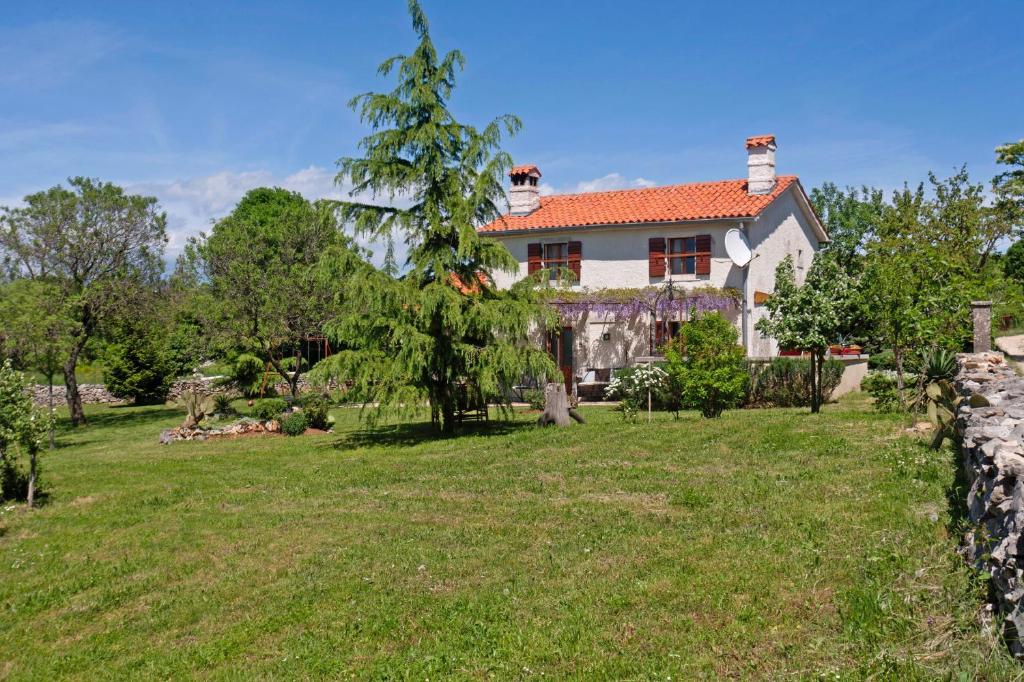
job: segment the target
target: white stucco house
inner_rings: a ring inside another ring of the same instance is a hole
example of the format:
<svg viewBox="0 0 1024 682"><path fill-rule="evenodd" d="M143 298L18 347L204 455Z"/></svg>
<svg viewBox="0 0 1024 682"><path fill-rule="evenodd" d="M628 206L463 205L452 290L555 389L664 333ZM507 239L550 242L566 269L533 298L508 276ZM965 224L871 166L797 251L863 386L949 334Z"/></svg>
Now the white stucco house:
<svg viewBox="0 0 1024 682"><path fill-rule="evenodd" d="M774 136L759 136L746 139L747 173L743 178L637 189L561 195L540 195L540 169L534 165L519 165L511 170L510 213L480 228L479 233L500 240L519 261L518 273L495 273L495 284L502 288L534 272L548 268L554 285L566 288L562 332L547 339L548 347L562 366L567 382L579 381L585 373L627 366L637 357L651 354L653 338L675 333L686 320L693 305L704 306L715 291L731 293L727 305L715 305L735 322L749 357L774 356L779 350L773 339L762 337L753 326L766 312L762 303L774 289L774 269L786 255L792 255L799 278L828 236L796 175L776 175L776 141ZM623 290L638 290L660 301L645 312L636 306L580 305L579 300L600 302L604 291L623 301ZM753 258L745 268L736 267L726 252L724 236L732 228L747 235ZM671 282L673 305L664 302ZM565 270L572 272L566 285Z"/></svg>

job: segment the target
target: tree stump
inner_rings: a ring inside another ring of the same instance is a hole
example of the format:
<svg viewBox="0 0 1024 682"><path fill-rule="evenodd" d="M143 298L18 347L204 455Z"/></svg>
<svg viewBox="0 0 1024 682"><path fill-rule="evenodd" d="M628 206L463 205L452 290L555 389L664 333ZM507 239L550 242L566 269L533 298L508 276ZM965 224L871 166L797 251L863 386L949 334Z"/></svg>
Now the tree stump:
<svg viewBox="0 0 1024 682"><path fill-rule="evenodd" d="M545 402L545 408L538 420L538 426L547 426L553 424L559 426L568 426L573 419L581 424L586 423L581 415L570 406L568 397L564 383L548 383L544 388Z"/></svg>

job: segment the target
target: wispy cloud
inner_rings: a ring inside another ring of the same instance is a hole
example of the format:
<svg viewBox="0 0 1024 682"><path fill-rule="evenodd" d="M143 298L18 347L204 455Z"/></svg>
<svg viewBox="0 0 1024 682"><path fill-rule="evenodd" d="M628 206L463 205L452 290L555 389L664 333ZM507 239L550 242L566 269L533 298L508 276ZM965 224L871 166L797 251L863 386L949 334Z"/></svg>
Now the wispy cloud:
<svg viewBox="0 0 1024 682"><path fill-rule="evenodd" d="M38 23L20 27L0 29L0 85L11 87L43 88L57 85L81 70L91 66L117 51L124 44L120 34L107 26L96 22L57 22Z"/></svg>
<svg viewBox="0 0 1024 682"><path fill-rule="evenodd" d="M309 200L326 199L340 200L349 199L349 186L335 184L333 170L318 166L310 166L284 176L279 176L267 170L237 171L223 171L205 176L167 181L125 183L126 190L132 193L155 196L168 216L169 243L166 256L172 263L182 251L190 238L202 232L208 232L213 223L229 214L236 204L249 190L259 187L279 187L300 193ZM359 238L359 243L374 252L374 262L380 266L384 255L381 245ZM401 260L406 252L396 244L396 256Z"/></svg>
<svg viewBox="0 0 1024 682"><path fill-rule="evenodd" d="M654 181L641 177L629 179L617 172L613 172L598 178L580 181L575 186L564 188L556 188L549 184L545 183L540 186L540 192L544 195L567 193L580 193L604 191L622 189L630 189L652 187L658 185Z"/></svg>

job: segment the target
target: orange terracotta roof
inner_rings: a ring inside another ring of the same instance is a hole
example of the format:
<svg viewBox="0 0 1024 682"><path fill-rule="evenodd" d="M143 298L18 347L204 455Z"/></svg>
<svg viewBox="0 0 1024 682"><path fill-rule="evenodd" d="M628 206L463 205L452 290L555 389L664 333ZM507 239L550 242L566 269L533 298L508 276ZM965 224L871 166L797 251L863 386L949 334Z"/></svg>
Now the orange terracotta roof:
<svg viewBox="0 0 1024 682"><path fill-rule="evenodd" d="M748 137L745 145L747 149L776 144L775 135L764 135L762 136L756 136Z"/></svg>
<svg viewBox="0 0 1024 682"><path fill-rule="evenodd" d="M527 174L535 172L539 178L541 174L538 167L533 164L526 164L513 167L508 175Z"/></svg>
<svg viewBox="0 0 1024 682"><path fill-rule="evenodd" d="M796 176L779 176L772 192L761 195L748 195L746 179L674 185L660 187L540 197L540 207L528 215L520 216L506 215L481 228L479 232L486 233L599 225L667 222L733 218L750 218L759 214L780 195L798 180Z"/></svg>
<svg viewBox="0 0 1024 682"><path fill-rule="evenodd" d="M450 281L454 288L464 295L479 294L482 286L488 285L488 278L482 273L478 272L476 275L477 282L468 285L464 283L460 277L455 273L450 274Z"/></svg>

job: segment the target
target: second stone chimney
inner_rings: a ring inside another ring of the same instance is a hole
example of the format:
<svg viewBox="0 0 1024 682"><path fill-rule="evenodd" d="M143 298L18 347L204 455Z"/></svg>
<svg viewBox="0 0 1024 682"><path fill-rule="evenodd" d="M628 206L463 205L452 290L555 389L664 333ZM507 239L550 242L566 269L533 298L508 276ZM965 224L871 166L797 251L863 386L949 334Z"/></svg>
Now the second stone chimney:
<svg viewBox="0 0 1024 682"><path fill-rule="evenodd" d="M509 174L511 179L511 187L509 197L511 215L518 216L528 215L540 207L540 190L538 182L541 174L537 166L531 164L513 167Z"/></svg>
<svg viewBox="0 0 1024 682"><path fill-rule="evenodd" d="M776 148L776 141L774 135L748 137L746 141L746 147L748 155L748 194L755 195L770 193L775 188L776 182L775 154Z"/></svg>

